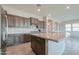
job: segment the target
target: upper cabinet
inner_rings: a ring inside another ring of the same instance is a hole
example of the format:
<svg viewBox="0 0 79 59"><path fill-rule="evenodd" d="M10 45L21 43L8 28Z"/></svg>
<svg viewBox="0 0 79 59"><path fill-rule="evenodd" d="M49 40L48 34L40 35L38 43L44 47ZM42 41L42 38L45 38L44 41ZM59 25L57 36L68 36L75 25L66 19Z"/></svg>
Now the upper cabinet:
<svg viewBox="0 0 79 59"><path fill-rule="evenodd" d="M8 20L8 26L11 27L15 27L15 22L17 21L13 20L16 18L12 15L8 14L7 16Z"/></svg>
<svg viewBox="0 0 79 59"><path fill-rule="evenodd" d="M54 32L58 32L59 30L59 23L55 21L52 21L52 31Z"/></svg>
<svg viewBox="0 0 79 59"><path fill-rule="evenodd" d="M32 25L36 25L40 28L45 28L45 23L46 25L45 21L41 20L43 21L41 21L36 18L30 17L30 24Z"/></svg>
<svg viewBox="0 0 79 59"><path fill-rule="evenodd" d="M12 15L8 14L7 16L8 20L8 27L28 27L30 24L30 18L20 17L21 16Z"/></svg>
<svg viewBox="0 0 79 59"><path fill-rule="evenodd" d="M48 20L48 32L52 32L52 20Z"/></svg>
<svg viewBox="0 0 79 59"><path fill-rule="evenodd" d="M25 19L24 23L25 27L29 28L30 26L30 18L25 18Z"/></svg>
<svg viewBox="0 0 79 59"><path fill-rule="evenodd" d="M33 17L27 18L14 15L9 14L7 15L8 19L8 27L25 27L29 28L31 24L32 25L38 26L38 27L43 29L44 27L45 29L45 21L41 21L36 18Z"/></svg>
<svg viewBox="0 0 79 59"><path fill-rule="evenodd" d="M24 27L25 23L25 18L16 16L15 15L15 19L14 19L16 22L16 27Z"/></svg>
<svg viewBox="0 0 79 59"><path fill-rule="evenodd" d="M43 21L39 21L38 24L39 24L39 28L43 28L44 30L45 26L45 22Z"/></svg>
<svg viewBox="0 0 79 59"><path fill-rule="evenodd" d="M38 25L38 19L36 18L30 17L30 21L31 25Z"/></svg>

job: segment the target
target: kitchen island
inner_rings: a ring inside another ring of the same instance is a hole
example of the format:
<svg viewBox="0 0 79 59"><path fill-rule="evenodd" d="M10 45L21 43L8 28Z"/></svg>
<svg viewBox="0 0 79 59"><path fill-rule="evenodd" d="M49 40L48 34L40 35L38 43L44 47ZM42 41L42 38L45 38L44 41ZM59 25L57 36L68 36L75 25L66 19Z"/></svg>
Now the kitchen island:
<svg viewBox="0 0 79 59"><path fill-rule="evenodd" d="M57 33L59 32L55 33L43 33L35 34L31 34L31 47L34 53L38 55L59 55L63 53L65 49L65 34L61 33Z"/></svg>

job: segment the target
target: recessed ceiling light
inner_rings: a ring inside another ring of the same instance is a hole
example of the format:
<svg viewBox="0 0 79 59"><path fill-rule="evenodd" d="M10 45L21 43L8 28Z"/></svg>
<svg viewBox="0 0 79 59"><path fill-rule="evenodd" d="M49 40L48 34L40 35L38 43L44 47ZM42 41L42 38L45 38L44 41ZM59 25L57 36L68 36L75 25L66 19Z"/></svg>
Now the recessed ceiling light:
<svg viewBox="0 0 79 59"><path fill-rule="evenodd" d="M40 12L40 9L38 7L37 11Z"/></svg>
<svg viewBox="0 0 79 59"><path fill-rule="evenodd" d="M66 8L69 9L71 7L67 6Z"/></svg>

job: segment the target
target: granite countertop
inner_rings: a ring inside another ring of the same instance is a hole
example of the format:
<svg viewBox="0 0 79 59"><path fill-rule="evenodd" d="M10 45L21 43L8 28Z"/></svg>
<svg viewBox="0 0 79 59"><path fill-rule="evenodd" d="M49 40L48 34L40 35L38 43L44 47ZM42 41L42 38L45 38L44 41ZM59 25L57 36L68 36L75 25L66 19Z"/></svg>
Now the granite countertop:
<svg viewBox="0 0 79 59"><path fill-rule="evenodd" d="M64 33L60 33L56 32L57 33L45 33L33 34L32 35L43 38L49 40L56 41L57 42L64 39L65 38L65 34Z"/></svg>

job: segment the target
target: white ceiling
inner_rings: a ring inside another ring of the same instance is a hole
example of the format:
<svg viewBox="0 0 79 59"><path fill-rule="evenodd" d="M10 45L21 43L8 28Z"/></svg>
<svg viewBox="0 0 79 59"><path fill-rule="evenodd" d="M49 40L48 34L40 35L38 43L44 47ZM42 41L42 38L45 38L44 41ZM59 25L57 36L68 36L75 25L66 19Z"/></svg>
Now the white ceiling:
<svg viewBox="0 0 79 59"><path fill-rule="evenodd" d="M42 10L39 12L37 12L37 8L39 8L34 4L12 4L10 6L9 4L5 5L5 6L17 9L25 12L29 12L40 16L43 17L49 15L50 13L52 18L57 20L60 21L64 21L76 19L79 19L79 5L76 4L72 5L58 4L41 4L41 7L38 7ZM66 6L70 6L70 9L67 9Z"/></svg>

